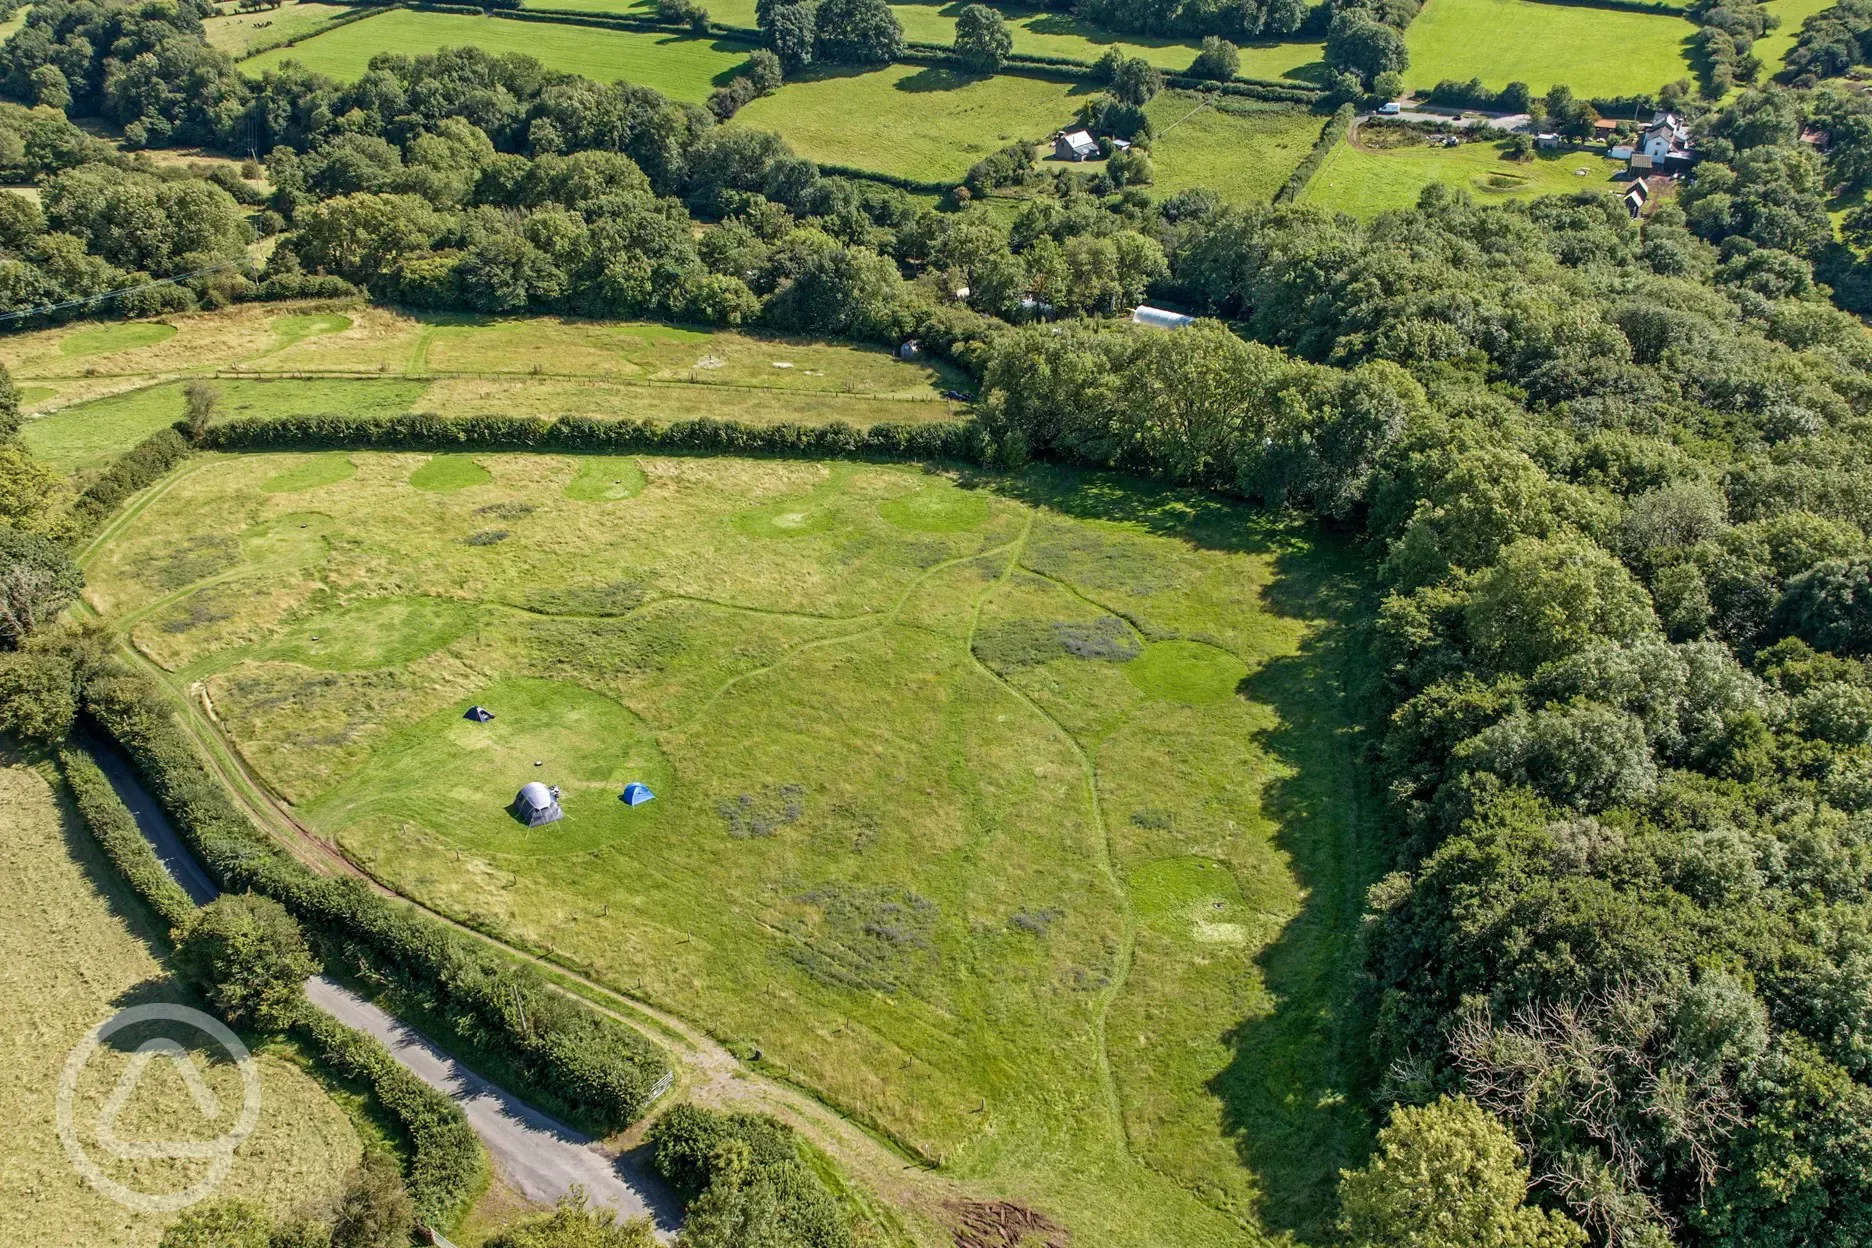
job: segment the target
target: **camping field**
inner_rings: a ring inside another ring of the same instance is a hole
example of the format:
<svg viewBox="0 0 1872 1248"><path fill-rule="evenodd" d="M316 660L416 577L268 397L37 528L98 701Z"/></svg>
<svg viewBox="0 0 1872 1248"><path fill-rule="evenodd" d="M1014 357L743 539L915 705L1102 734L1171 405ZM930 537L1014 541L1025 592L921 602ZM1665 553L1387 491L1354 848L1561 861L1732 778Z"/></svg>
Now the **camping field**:
<svg viewBox="0 0 1872 1248"><path fill-rule="evenodd" d="M173 1215L135 1214L86 1184L74 1170L56 1134L55 1095L67 1054L89 1030L129 1004L189 1001L155 956L152 924L77 821L58 801L41 772L0 754L0 877L7 881L7 901L0 911L0 1027L0 1112L7 1126L5 1200L0 1202L0 1243L45 1248L153 1248ZM360 1153L359 1136L346 1112L284 1051L257 1052L262 1110L255 1132L239 1149L218 1194L258 1201L282 1217L306 1200L333 1196ZM149 1192L175 1191L199 1179L205 1162L184 1159L113 1160L96 1146L98 1118L131 1057L108 1042L85 1067L74 1098L76 1132L110 1177ZM203 1119L174 1066L160 1061L149 1066L122 1110L118 1130L123 1140L213 1138L219 1130ZM241 1079L211 1045L192 1057L205 1082L224 1104L241 1102Z"/></svg>
<svg viewBox="0 0 1872 1248"><path fill-rule="evenodd" d="M1364 217L1384 211L1412 207L1423 187L1437 182L1464 189L1481 201L1571 193L1585 189L1617 191L1613 178L1623 167L1594 151L1543 153L1526 162L1506 160L1501 142L1465 143L1449 150L1426 145L1382 150L1364 150L1342 140L1330 153L1299 196L1302 203Z"/></svg>
<svg viewBox="0 0 1872 1248"><path fill-rule="evenodd" d="M1688 21L1674 16L1529 0L1429 0L1405 33L1410 63L1403 76L1410 87L1425 91L1440 80L1480 77L1486 86L1498 89L1511 81L1525 81L1538 93L1562 82L1583 97L1652 93L1664 83L1693 75L1688 59L1688 42L1695 29Z"/></svg>
<svg viewBox="0 0 1872 1248"><path fill-rule="evenodd" d="M641 323L438 316L416 317L373 306L251 305L215 312L47 330L0 340L0 358L24 390L29 416L22 435L35 456L62 470L94 469L183 414L183 377L216 372L220 417L323 412L626 416L670 420L707 416L757 423L846 421L854 425L943 419L953 411L940 392L967 384L944 365L900 362L879 348Z"/></svg>
<svg viewBox="0 0 1872 1248"><path fill-rule="evenodd" d="M1348 1105L1337 1040L1368 857L1344 687L1344 627L1360 606L1355 556L1284 520L1203 497L1056 471L977 481L895 466L734 459L353 453L200 457L144 495L87 564L88 601L211 717L269 788L380 879L430 906L519 939L693 1020L958 1178L1039 1210L1083 1245L1215 1245L1321 1229L1336 1167L1356 1158L1363 1126ZM559 787L565 820L529 829L504 808L533 779ZM632 809L618 799L627 781L648 783L656 800Z"/></svg>
<svg viewBox="0 0 1872 1248"><path fill-rule="evenodd" d="M732 41L673 34L606 29L444 13L393 10L247 59L242 67L256 74L290 59L344 81L361 77L372 57L387 51L410 56L447 47L476 46L495 54L518 52L537 57L547 68L583 75L605 84L619 79L654 88L680 101L701 102L713 88L726 81L746 58L750 45Z"/></svg>

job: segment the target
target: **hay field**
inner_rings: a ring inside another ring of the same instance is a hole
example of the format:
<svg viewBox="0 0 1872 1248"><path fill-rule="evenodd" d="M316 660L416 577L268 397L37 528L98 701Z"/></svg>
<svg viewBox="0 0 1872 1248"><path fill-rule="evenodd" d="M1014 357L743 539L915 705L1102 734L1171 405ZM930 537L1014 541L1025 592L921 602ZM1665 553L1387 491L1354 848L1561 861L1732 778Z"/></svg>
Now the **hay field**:
<svg viewBox="0 0 1872 1248"><path fill-rule="evenodd" d="M1329 117L1299 107L1230 101L1225 112L1192 93L1168 90L1146 105L1153 125L1151 156L1156 176L1153 192L1164 197L1197 185L1214 189L1230 202L1269 201L1310 151Z"/></svg>
<svg viewBox="0 0 1872 1248"><path fill-rule="evenodd" d="M0 1149L0 1243L38 1248L152 1248L173 1216L132 1213L86 1184L73 1170L55 1132L55 1094L67 1054L90 1029L130 1003L189 1000L154 955L149 922L38 772L7 759L0 769L0 877L7 883L0 921L0 1117L8 1125ZM262 1095L260 1125L240 1149L220 1195L256 1200L283 1216L304 1200L332 1196L361 1149L351 1121L310 1076L278 1052L258 1053ZM200 1113L172 1065L160 1061L150 1065L119 1117L119 1135L125 1139L212 1139L218 1132ZM78 1137L95 1145L98 1114L127 1068L129 1055L106 1044L85 1068L75 1101ZM148 1191L176 1191L197 1179L204 1162L187 1160L114 1161L93 1147L109 1176ZM240 1078L210 1050L193 1056L209 1088L226 1104L240 1104Z"/></svg>
<svg viewBox="0 0 1872 1248"><path fill-rule="evenodd" d="M1666 82L1694 76L1687 54L1694 28L1689 21L1673 16L1524 0L1429 0L1405 33L1410 64L1404 75L1408 87L1426 90L1442 79L1465 81L1479 76L1487 87L1498 89L1511 81L1524 81L1538 93L1562 82L1583 97L1652 93Z"/></svg>
<svg viewBox="0 0 1872 1248"><path fill-rule="evenodd" d="M745 60L750 47L740 42L671 34L593 28L444 13L395 10L244 60L243 67L256 74L290 59L344 81L363 75L372 57L385 51L408 55L433 52L446 47L475 46L496 54L522 53L536 57L550 69L579 74L604 83L622 80L654 88L678 100L701 103L713 88L726 81Z"/></svg>
<svg viewBox="0 0 1872 1248"><path fill-rule="evenodd" d="M1613 179L1624 167L1594 151L1538 154L1528 162L1506 161L1502 143L1467 143L1448 149L1423 146L1366 151L1341 140L1302 191L1300 202L1363 217L1414 206L1423 187L1435 183L1461 187L1482 202L1593 190L1622 193L1622 186Z"/></svg>
<svg viewBox="0 0 1872 1248"><path fill-rule="evenodd" d="M145 496L133 521L87 566L89 600L185 688L200 684L233 743L307 823L408 895L524 940L694 1019L973 1184L1034 1205L1084 1245L1216 1245L1322 1225L1335 1166L1360 1146L1333 1040L1367 862L1337 620L1356 613L1355 560L1286 522L1204 497L1055 472L964 482L893 466L692 458L356 453L202 458ZM529 830L504 811L522 782L560 785L565 821ZM618 797L628 780L648 782L657 800L627 809ZM497 713L485 726L462 718L471 702Z"/></svg>
<svg viewBox="0 0 1872 1248"><path fill-rule="evenodd" d="M36 456L65 471L90 471L184 414L182 378L217 373L221 418L252 414L435 412L442 415L501 414L614 416L671 421L706 416L760 423L847 421L855 425L945 419L958 410L940 392L970 384L945 364L899 361L880 348L644 323L443 315L418 318L375 306L245 305L224 311L174 316L162 321L79 325L0 339L0 358L24 390L29 418L21 434Z"/></svg>

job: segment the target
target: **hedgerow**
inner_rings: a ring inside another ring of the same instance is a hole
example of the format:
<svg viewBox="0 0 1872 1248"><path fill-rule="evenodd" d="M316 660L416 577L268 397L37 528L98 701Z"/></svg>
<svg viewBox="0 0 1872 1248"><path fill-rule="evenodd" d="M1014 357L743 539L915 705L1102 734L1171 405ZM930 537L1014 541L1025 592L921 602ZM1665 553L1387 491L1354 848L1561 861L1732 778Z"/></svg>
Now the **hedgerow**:
<svg viewBox="0 0 1872 1248"><path fill-rule="evenodd" d="M109 860L137 894L172 930L186 925L197 909L192 899L169 874L103 772L83 749L68 745L57 752L60 769L84 823Z"/></svg>
<svg viewBox="0 0 1872 1248"><path fill-rule="evenodd" d="M72 506L71 514L80 533L94 529L130 496L158 480L190 453L189 441L176 428L166 428L152 435L113 462L109 468L86 488Z"/></svg>

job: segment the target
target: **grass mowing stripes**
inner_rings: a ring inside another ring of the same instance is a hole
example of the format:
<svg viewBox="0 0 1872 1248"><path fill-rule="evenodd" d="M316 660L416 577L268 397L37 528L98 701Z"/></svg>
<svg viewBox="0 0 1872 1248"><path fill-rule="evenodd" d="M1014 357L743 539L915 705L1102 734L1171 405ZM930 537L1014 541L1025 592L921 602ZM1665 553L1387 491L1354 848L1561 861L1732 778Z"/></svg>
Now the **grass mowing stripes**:
<svg viewBox="0 0 1872 1248"><path fill-rule="evenodd" d="M1583 97L1613 96L1656 91L1663 83L1694 76L1687 56L1694 25L1674 16L1524 0L1429 0L1405 33L1410 64L1404 75L1409 87L1425 91L1440 80L1481 78L1488 88L1498 89L1512 81L1525 81L1537 94L1561 82Z"/></svg>
<svg viewBox="0 0 1872 1248"><path fill-rule="evenodd" d="M522 53L536 57L550 69L580 74L603 83L622 80L656 89L678 100L699 102L734 73L752 49L746 44L706 37L518 21L458 14L394 10L305 40L292 47L278 48L242 62L243 68L255 74L290 60L348 82L363 75L372 56L387 50L410 56L447 47L474 46L495 54Z"/></svg>

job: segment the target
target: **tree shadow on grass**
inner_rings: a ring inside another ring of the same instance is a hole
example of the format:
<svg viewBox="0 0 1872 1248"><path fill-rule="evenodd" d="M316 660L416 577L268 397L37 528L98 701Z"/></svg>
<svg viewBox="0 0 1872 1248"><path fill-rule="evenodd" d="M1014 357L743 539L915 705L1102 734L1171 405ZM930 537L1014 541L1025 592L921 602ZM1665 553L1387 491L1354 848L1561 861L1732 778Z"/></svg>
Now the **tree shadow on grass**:
<svg viewBox="0 0 1872 1248"><path fill-rule="evenodd" d="M1263 809L1279 829L1275 837L1306 895L1302 909L1257 959L1274 1008L1242 1022L1225 1035L1234 1057L1208 1085L1222 1103L1224 1124L1244 1163L1263 1180L1262 1219L1269 1226L1311 1241L1329 1236L1337 1171L1358 1164L1369 1144L1370 1125L1362 1107L1371 1076L1364 1041L1368 1028L1358 993L1357 937L1365 890L1381 871L1377 801L1363 777L1357 691L1366 687L1365 623L1375 604L1363 559L1348 542L1327 536L1311 552L1277 555L1276 576L1264 599L1279 615L1324 621L1294 656L1273 660L1241 681L1240 694L1274 709L1280 718L1258 743L1285 766L1286 774L1263 789Z"/></svg>
<svg viewBox="0 0 1872 1248"><path fill-rule="evenodd" d="M928 66L897 81L894 85L895 90L911 93L925 93L951 91L985 80L988 75L974 74L937 66Z"/></svg>

